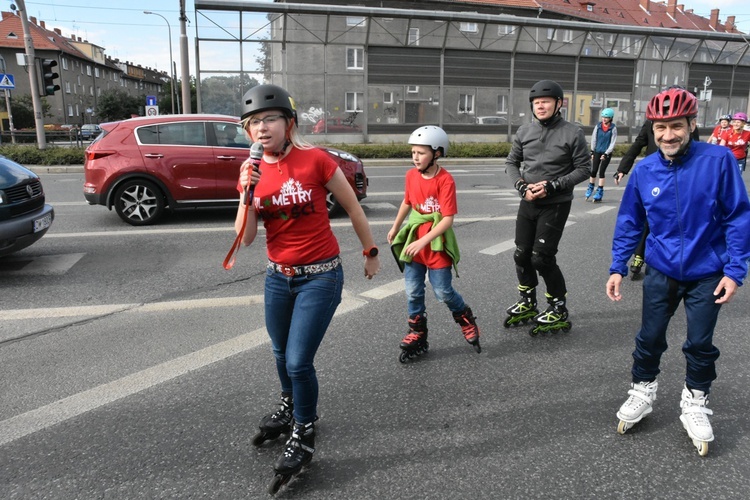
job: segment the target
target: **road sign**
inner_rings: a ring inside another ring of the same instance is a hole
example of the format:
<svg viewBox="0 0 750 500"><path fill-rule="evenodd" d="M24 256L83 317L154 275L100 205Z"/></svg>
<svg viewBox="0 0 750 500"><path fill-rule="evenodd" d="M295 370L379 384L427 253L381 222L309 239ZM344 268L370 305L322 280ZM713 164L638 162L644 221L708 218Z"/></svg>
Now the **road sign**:
<svg viewBox="0 0 750 500"><path fill-rule="evenodd" d="M0 74L0 89L15 89L14 76L10 74Z"/></svg>
<svg viewBox="0 0 750 500"><path fill-rule="evenodd" d="M146 116L158 116L159 114L159 107L157 106L146 106L145 108Z"/></svg>
<svg viewBox="0 0 750 500"><path fill-rule="evenodd" d="M157 100L156 96L154 96L148 95L150 96L146 96L146 105L149 106L156 106L157 104Z"/></svg>

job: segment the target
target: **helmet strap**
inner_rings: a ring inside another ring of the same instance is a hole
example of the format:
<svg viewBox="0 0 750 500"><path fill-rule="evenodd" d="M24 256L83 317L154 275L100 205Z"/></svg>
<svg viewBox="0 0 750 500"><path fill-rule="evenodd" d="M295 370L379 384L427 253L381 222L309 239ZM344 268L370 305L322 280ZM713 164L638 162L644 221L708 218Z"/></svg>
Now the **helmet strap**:
<svg viewBox="0 0 750 500"><path fill-rule="evenodd" d="M419 173L421 174L425 174L434 164L435 166L436 154L436 150L432 149L432 158L429 163L426 167L422 169L418 169Z"/></svg>

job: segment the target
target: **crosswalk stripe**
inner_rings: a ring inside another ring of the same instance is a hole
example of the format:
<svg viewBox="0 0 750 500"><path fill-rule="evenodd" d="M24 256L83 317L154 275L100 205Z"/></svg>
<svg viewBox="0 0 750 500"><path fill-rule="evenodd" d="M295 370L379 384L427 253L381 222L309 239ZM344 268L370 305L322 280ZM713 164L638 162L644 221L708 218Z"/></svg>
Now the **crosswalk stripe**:
<svg viewBox="0 0 750 500"><path fill-rule="evenodd" d="M364 297L380 300L395 294L399 293L404 290L404 280L397 280L375 288L359 294Z"/></svg>

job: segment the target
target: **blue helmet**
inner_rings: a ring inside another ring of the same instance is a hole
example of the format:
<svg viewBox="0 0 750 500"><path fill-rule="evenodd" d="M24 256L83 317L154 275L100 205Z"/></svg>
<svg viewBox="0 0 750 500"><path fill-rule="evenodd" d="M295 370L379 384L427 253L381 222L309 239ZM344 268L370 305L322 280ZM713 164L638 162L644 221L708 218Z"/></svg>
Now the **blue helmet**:
<svg viewBox="0 0 750 500"><path fill-rule="evenodd" d="M604 118L608 118L612 119L614 116L614 110L611 108L606 108L601 111L601 117Z"/></svg>

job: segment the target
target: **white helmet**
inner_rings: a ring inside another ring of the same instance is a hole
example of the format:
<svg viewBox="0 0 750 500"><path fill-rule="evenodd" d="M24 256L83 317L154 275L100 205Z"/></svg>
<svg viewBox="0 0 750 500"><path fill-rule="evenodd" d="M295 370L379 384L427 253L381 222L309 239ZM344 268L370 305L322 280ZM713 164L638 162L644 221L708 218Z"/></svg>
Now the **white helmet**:
<svg viewBox="0 0 750 500"><path fill-rule="evenodd" d="M434 151L441 150L441 157L447 157L449 145L449 140L447 134L442 128L435 126L423 126L413 131L409 138L408 144L413 145L422 145L430 147Z"/></svg>

